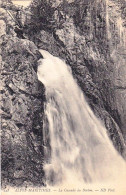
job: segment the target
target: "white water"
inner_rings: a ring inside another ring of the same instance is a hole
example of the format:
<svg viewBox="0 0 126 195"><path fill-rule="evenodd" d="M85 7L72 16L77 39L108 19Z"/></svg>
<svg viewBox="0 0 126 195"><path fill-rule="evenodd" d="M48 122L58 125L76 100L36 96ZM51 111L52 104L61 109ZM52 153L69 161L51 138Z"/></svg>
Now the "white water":
<svg viewBox="0 0 126 195"><path fill-rule="evenodd" d="M67 65L60 59L51 55L46 51L40 50L41 54L43 55L44 59L39 60L38 73L38 79L45 85L46 89L46 97L47 101L45 107L45 115L48 121L48 125L46 121L44 125L45 137L47 136L46 127L49 126L50 141L51 151L51 156L49 161L45 161L44 169L45 169L47 184L52 185L57 185L63 183L82 183L91 182L108 181L117 179L119 174L122 178L125 168L125 163L121 156L117 153L107 135L106 131L107 131L100 121L96 118L85 99L81 91L73 77L71 72Z"/></svg>

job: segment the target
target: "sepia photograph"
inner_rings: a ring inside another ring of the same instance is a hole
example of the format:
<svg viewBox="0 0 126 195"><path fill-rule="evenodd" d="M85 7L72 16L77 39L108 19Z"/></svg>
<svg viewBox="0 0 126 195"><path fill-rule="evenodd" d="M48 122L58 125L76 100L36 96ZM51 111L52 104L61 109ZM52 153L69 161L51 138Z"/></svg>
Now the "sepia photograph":
<svg viewBox="0 0 126 195"><path fill-rule="evenodd" d="M0 115L1 145L0 149L1 153L1 169L0 173L1 179L1 195L109 195L126 195L126 0L0 0L0 70L1 74L0 85Z"/></svg>

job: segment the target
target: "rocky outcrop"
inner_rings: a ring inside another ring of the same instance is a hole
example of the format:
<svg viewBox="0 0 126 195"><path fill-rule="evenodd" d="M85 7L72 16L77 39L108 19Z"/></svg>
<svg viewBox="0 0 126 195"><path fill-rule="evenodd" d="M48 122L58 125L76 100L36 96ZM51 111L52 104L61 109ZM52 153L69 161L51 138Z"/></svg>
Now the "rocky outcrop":
<svg viewBox="0 0 126 195"><path fill-rule="evenodd" d="M42 132L43 116L44 92L44 88L42 84L38 81L36 71L37 65L37 61L41 56L37 48L34 43L26 39L19 39L14 31L15 25L11 18L4 9L0 9L1 13L0 20L2 30L0 35L1 49L1 53L0 57L1 61L1 101L2 103L1 110L2 146L1 144L2 154L2 159L1 163L2 169L2 182L3 186L9 185L13 186L30 185L43 185L44 181L44 174L42 165L43 159L43 136Z"/></svg>

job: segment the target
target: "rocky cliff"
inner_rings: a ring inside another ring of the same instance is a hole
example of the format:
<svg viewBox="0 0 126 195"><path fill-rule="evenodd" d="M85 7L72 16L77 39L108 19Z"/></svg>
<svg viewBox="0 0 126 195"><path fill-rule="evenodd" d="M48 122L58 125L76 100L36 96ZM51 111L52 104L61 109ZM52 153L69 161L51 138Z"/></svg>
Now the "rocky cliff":
<svg viewBox="0 0 126 195"><path fill-rule="evenodd" d="M0 25L2 29L0 36L1 48L1 53L0 57L1 61L1 78L2 82L1 89L1 100L2 104L1 109L1 113L2 121L1 119L2 137L2 159L1 163L2 169L2 182L4 186L8 185L16 186L36 184L43 185L43 181L44 175L42 165L43 160L42 125L43 112L44 92L44 88L41 83L38 82L36 71L37 61L41 56L37 48L34 43L26 39L19 39L16 34L14 30L16 25L5 9L0 8Z"/></svg>
<svg viewBox="0 0 126 195"><path fill-rule="evenodd" d="M2 107L1 107L2 121L2 180L4 184L19 185L43 185L44 181L44 175L42 167L43 157L43 135L42 130L44 95L44 87L39 82L36 74L37 64L37 60L42 57L39 52L39 49L44 49L57 56L65 60L70 66L74 76L85 95L96 116L102 120L115 147L124 158L126 154L126 148L125 144L126 140L125 124L126 118L126 106L125 102L126 92L126 86L125 75L126 71L125 60L125 6L123 1L103 0L92 0L88 1L76 0L68 0L60 1L56 0L48 1L39 0L39 1L34 0L28 9L17 9L11 3L6 9L5 5L2 5L0 20L2 28L0 40L1 41L2 79ZM16 21L14 21L9 13L12 13Z"/></svg>

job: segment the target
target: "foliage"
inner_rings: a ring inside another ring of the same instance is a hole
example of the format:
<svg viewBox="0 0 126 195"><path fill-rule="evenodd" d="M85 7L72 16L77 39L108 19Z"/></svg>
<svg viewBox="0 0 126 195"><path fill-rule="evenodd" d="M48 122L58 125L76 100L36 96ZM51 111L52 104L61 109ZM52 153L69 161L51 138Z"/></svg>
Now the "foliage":
<svg viewBox="0 0 126 195"><path fill-rule="evenodd" d="M32 16L31 21L31 27L34 27L34 30L38 31L39 30L45 29L50 31L52 29L55 22L53 19L54 10L56 9L52 8L52 4L51 1L43 0L33 0L30 7L31 9Z"/></svg>

